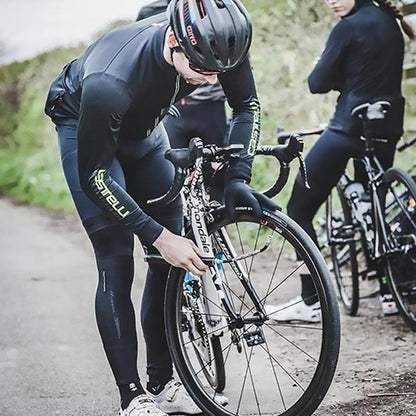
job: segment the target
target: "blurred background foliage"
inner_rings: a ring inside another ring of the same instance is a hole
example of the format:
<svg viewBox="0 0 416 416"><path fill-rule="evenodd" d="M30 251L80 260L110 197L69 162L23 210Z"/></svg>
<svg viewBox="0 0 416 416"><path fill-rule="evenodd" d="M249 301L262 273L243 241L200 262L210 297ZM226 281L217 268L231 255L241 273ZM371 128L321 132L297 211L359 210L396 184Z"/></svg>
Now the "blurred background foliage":
<svg viewBox="0 0 416 416"><path fill-rule="evenodd" d="M287 130L311 128L327 122L333 111L337 94L313 95L309 93L306 79L323 48L330 29L336 21L322 0L244 0L251 14L254 28L254 35L251 58L262 108L262 144L275 144L277 127ZM53 50L26 61L0 67L0 192L12 196L17 200L69 212L75 211L61 171L54 127L43 112L44 103L50 82L58 74L65 63L82 53L86 45L77 48ZM260 157L255 160L252 186L262 190L272 182L277 172L277 163ZM416 130L416 81L412 78L404 81L404 94L407 99L405 126L407 138ZM396 161L399 166L408 169L415 159L416 149L410 149L404 154L400 154ZM290 183L276 199L285 208L293 178L297 169L294 165ZM306 151L316 138L305 138ZM409 53L406 58L410 63L413 55ZM126 22L116 22L111 26L117 26ZM408 49L415 46L408 44Z"/></svg>

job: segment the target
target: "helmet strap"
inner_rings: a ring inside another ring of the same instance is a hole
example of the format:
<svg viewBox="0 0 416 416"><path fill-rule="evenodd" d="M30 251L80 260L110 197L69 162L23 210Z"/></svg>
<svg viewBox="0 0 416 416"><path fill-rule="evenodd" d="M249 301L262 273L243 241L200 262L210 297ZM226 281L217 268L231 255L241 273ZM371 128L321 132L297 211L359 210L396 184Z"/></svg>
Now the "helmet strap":
<svg viewBox="0 0 416 416"><path fill-rule="evenodd" d="M178 46L174 46L176 47L171 47L170 50L170 58L172 62L173 65L173 56L174 52L182 52L182 49Z"/></svg>

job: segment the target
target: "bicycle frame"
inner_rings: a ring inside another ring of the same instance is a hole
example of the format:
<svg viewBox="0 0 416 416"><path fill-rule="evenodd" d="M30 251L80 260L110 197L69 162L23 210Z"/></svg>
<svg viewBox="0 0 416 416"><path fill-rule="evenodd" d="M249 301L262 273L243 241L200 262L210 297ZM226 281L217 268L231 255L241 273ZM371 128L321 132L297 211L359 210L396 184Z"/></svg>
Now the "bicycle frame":
<svg viewBox="0 0 416 416"><path fill-rule="evenodd" d="M383 213L382 202L384 202L385 195L383 195L383 176L385 172L380 163L377 157L374 153L374 149L372 145L372 139L363 138L366 142L366 150L362 157L358 159L364 166L367 177L371 201L371 209L370 213L374 235L373 240L373 244L366 244L364 251L367 263L378 260L383 257L396 253L398 249L392 245L389 240ZM352 228L350 236L347 229L347 236L344 235L341 239L333 236L331 220L332 216L332 212L327 212L327 225L330 237L329 244L335 244L341 242L346 243L355 237ZM339 182L345 185L352 181L346 170ZM365 231L359 221L354 217L355 226L363 237L365 235ZM350 202L348 198L344 193L346 200ZM329 210L332 204L327 204Z"/></svg>
<svg viewBox="0 0 416 416"><path fill-rule="evenodd" d="M368 180L368 186L370 190L371 202L371 211L370 213L372 221L374 234L374 243L372 249L372 251L370 246L369 254L372 260L378 259L390 252L385 222L383 218L383 212L379 193L384 171L380 163L374 153L374 149L368 146L369 139L365 139L367 144L366 153L361 160L364 165Z"/></svg>
<svg viewBox="0 0 416 416"><path fill-rule="evenodd" d="M211 328L214 335L221 335L222 329L226 326L235 332L246 324L254 324L257 330L244 337L258 343L262 343L261 326L268 317L263 306L264 300L260 298L250 282L249 275L241 261L265 251L270 245L272 237L268 237L262 248L254 248L252 252L238 255L232 244L225 227L215 231L213 235L214 243L209 236L207 224L212 223L218 215L223 214L221 206L215 201L211 201L205 189L202 168L203 163L216 162L224 163L243 149L243 145L230 145L226 147L220 147L213 145L204 146L199 138L192 138L187 149L172 149L165 154L166 158L172 162L175 167L175 176L171 188L161 197L148 201L148 205L161 206L172 201L182 192L185 209L185 216L189 219L190 227L187 227L185 235L192 231L196 244L203 255L202 259L209 267L209 271L200 278L188 273L192 280L197 281L203 278L203 290L217 301L205 304L206 315L205 319ZM275 182L264 194L271 197L279 193L286 183L289 176L290 164L293 159L298 158L301 166L301 172L307 187L307 179L306 168L302 157L303 143L299 136L295 135L289 139L289 143L273 146L261 146L256 150L256 154L275 157L280 162L280 170ZM223 283L221 265L228 263L246 291L254 306L250 309L251 316L243 315L235 310L226 287ZM160 255L150 255L145 256L146 261L165 262ZM219 247L222 258L215 256L214 244ZM234 333L234 342L238 344L241 338L240 334ZM227 324L223 325L224 316L227 316ZM192 288L192 281L188 287Z"/></svg>
<svg viewBox="0 0 416 416"><path fill-rule="evenodd" d="M201 278L210 299L219 299L218 303L210 302L206 304L207 312L207 322L217 336L221 334L224 324L221 317L224 315L220 305L224 308L230 321L229 326L236 328L241 327L246 323L256 323L267 317L260 299L251 284L246 271L241 263L242 260L265 250L267 246L242 256L237 255L224 227L214 234L215 241L221 249L224 259L215 258L213 245L207 230L207 222L213 221L213 208L205 189L202 174L202 167L203 159L201 155L196 161L195 168L189 176L189 180L184 189L184 197L187 213L197 246L206 258L204 259L209 265L209 273L205 273ZM240 280L254 304L257 313L250 317L243 317L235 311L232 303L223 284L220 267L221 263L229 263Z"/></svg>

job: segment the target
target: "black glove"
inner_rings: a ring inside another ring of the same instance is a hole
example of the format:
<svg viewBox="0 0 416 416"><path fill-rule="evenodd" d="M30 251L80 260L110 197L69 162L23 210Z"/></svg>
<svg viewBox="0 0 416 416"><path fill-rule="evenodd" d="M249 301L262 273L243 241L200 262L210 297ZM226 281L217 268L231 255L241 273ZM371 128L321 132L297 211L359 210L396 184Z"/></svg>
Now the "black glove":
<svg viewBox="0 0 416 416"><path fill-rule="evenodd" d="M225 186L225 204L226 214L230 219L234 221L236 217L235 212L235 208L238 206L248 206L252 208L256 217L261 218L262 216L262 207L272 211L279 210L281 208L269 198L253 189L242 180L232 180Z"/></svg>

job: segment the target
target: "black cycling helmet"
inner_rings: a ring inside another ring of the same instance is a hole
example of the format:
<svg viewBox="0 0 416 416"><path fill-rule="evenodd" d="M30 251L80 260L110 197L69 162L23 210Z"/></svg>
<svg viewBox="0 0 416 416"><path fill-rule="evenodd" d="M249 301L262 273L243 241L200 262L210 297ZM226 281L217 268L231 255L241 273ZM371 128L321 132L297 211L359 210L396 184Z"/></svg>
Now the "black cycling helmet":
<svg viewBox="0 0 416 416"><path fill-rule="evenodd" d="M224 72L235 67L243 61L247 55L251 43L252 33L252 28L248 12L239 0L172 0L167 11L169 21L180 47L190 62L190 68L218 72Z"/></svg>

